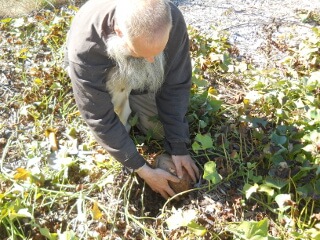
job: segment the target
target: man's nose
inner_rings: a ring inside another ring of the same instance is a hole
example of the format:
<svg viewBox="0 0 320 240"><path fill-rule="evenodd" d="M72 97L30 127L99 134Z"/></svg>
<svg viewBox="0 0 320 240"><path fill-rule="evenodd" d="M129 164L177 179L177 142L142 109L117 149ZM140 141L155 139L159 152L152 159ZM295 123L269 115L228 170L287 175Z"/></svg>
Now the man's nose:
<svg viewBox="0 0 320 240"><path fill-rule="evenodd" d="M154 61L154 57L147 57L149 58L145 58L145 60L151 63L155 62Z"/></svg>

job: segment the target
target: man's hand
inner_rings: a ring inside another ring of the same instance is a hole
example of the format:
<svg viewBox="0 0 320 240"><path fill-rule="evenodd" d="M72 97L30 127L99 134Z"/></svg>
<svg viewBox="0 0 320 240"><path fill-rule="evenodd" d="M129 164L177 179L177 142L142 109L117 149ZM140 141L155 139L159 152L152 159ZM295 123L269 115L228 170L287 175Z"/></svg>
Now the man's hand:
<svg viewBox="0 0 320 240"><path fill-rule="evenodd" d="M176 155L172 155L172 159L175 165L176 169L177 176L181 179L183 175L182 168L184 168L195 183L196 183L197 179L199 179L199 170L197 166L195 164L190 155L182 155L180 156Z"/></svg>
<svg viewBox="0 0 320 240"><path fill-rule="evenodd" d="M155 169L150 168L146 163L142 168L137 171L137 174L142 178L143 178L146 183L150 186L152 190L159 193L166 199L170 197L175 195L175 193L169 185L168 181L177 182L175 183L181 182L179 178L159 168Z"/></svg>

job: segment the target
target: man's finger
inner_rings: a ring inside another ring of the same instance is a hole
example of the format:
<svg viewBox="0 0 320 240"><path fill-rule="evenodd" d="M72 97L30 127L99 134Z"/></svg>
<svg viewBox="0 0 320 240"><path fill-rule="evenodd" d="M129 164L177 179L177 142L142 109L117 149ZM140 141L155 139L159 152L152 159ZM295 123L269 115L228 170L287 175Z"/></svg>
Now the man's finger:
<svg viewBox="0 0 320 240"><path fill-rule="evenodd" d="M180 161L175 161L177 162L173 162L175 163L176 171L178 178L182 179L181 178L183 177L182 166Z"/></svg>
<svg viewBox="0 0 320 240"><path fill-rule="evenodd" d="M194 182L196 182L196 175L193 168L191 167L193 166L189 166L186 170L187 170L187 172Z"/></svg>
<svg viewBox="0 0 320 240"><path fill-rule="evenodd" d="M180 178L177 177L169 173L166 174L166 179L173 182L178 183L180 182Z"/></svg>
<svg viewBox="0 0 320 240"><path fill-rule="evenodd" d="M173 190L173 188L172 190L169 186L166 190L167 194L171 197L175 195L176 194Z"/></svg>

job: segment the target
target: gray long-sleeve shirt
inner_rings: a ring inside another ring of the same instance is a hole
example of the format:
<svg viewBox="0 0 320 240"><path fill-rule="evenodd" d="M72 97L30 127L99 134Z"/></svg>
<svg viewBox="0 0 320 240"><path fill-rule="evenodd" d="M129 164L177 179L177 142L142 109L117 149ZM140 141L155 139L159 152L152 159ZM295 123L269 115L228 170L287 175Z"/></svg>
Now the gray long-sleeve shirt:
<svg viewBox="0 0 320 240"><path fill-rule="evenodd" d="M107 72L116 65L107 55L106 46L106 39L110 33L114 33L114 16L116 0L95 0L88 2L80 8L73 20L68 34L66 60L69 67L69 72L76 102L82 116L89 126L98 142L117 160L127 167L134 169L141 167L146 161L138 152L135 145L114 110L110 95L106 89ZM181 13L177 7L170 3L172 15L173 25L167 45L164 51L166 59L165 80L160 90L156 96L156 101L159 117L164 127L165 134L166 150L175 155L182 155L187 154L186 144L189 143L189 133L188 124L185 116L188 107L191 82L191 63L189 53L189 41L185 22Z"/></svg>

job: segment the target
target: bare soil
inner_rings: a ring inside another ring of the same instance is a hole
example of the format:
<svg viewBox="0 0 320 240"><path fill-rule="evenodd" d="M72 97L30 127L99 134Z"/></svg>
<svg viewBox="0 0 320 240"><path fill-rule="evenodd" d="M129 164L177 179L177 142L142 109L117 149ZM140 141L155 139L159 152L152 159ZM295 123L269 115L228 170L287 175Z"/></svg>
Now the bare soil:
<svg viewBox="0 0 320 240"><path fill-rule="evenodd" d="M320 12L320 1L316 0L176 0L172 2L175 2L183 13L188 24L209 35L213 33L214 29L223 31L227 31L230 35L229 39L231 43L237 46L241 55L245 57L251 56L252 62L259 66L264 67L272 61L282 57L281 51L269 49L270 41L274 40L290 47L294 47L310 32L312 27L318 23L307 21L306 17L314 12Z"/></svg>

